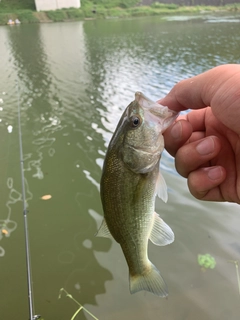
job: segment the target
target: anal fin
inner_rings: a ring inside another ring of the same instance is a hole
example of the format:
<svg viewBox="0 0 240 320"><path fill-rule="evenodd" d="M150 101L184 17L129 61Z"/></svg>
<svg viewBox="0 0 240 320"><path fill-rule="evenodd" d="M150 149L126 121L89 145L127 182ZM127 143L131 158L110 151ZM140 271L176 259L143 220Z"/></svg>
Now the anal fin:
<svg viewBox="0 0 240 320"><path fill-rule="evenodd" d="M99 237L112 238L112 236L110 232L106 223L105 219L103 219L102 223L97 233L96 234L97 237Z"/></svg>

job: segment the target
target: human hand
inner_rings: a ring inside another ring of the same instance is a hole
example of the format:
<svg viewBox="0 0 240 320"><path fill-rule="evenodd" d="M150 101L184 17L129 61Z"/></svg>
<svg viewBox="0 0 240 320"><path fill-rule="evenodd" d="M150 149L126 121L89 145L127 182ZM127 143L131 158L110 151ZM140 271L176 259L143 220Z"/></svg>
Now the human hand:
<svg viewBox="0 0 240 320"><path fill-rule="evenodd" d="M165 147L170 154L175 157L175 163L177 171L184 177L188 178L188 186L191 193L198 199L212 201L226 201L235 202L240 204L240 65L223 65L214 68L204 73L189 79L180 82L174 86L167 96L158 102L176 111L180 111L188 109L198 109L191 111L187 114L179 117L176 123L167 129L164 134L165 142Z"/></svg>

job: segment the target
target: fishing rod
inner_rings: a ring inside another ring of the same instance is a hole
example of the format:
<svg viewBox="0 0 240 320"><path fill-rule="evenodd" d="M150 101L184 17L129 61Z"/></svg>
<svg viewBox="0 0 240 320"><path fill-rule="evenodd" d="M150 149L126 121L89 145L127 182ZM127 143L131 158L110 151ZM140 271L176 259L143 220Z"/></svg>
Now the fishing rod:
<svg viewBox="0 0 240 320"><path fill-rule="evenodd" d="M39 315L34 315L34 306L33 297L32 280L30 253L29 239L28 224L27 214L26 195L25 186L24 165L22 140L21 121L20 100L19 86L19 82L17 78L17 82L18 104L18 130L19 140L20 162L21 180L22 188L22 192L23 210L24 224L25 246L26 257L27 277L28 292L29 312L30 320L36 320L41 318L41 316Z"/></svg>

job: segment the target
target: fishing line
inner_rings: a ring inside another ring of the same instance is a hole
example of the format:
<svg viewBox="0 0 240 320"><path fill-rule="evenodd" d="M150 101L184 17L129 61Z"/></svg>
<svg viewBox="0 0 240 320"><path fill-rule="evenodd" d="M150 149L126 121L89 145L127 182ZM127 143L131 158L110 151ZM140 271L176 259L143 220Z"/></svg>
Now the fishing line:
<svg viewBox="0 0 240 320"><path fill-rule="evenodd" d="M25 246L26 257L27 277L28 292L29 312L30 320L36 320L41 318L41 316L39 315L34 315L33 289L32 288L32 277L30 259L30 253L29 236L28 227L27 210L26 199L25 182L24 169L23 150L22 141L21 120L20 103L19 82L17 78L17 85L18 107L18 130L19 140L20 162L21 180L22 188L22 192L23 210L24 224Z"/></svg>

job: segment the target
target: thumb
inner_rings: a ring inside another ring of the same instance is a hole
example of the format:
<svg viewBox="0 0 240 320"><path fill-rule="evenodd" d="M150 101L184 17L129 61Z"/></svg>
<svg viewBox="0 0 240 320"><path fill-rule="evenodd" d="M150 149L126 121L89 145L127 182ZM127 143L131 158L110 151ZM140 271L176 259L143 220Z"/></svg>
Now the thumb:
<svg viewBox="0 0 240 320"><path fill-rule="evenodd" d="M157 102L178 112L188 109L198 109L210 106L214 115L224 124L229 128L230 128L237 133L240 134L240 128L239 124L240 114L240 65L234 64L229 64L216 67L201 74L191 78L183 80L176 84L166 97L165 97Z"/></svg>

